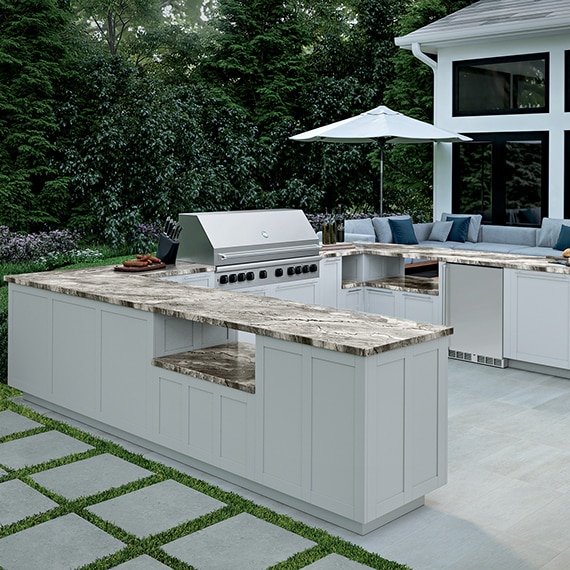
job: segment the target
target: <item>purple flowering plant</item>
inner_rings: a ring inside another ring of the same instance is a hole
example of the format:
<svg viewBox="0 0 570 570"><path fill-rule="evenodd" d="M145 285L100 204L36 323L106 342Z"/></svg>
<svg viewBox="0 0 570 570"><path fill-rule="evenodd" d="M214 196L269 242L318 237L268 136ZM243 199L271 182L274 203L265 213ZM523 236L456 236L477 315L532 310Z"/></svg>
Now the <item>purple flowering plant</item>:
<svg viewBox="0 0 570 570"><path fill-rule="evenodd" d="M12 231L6 226L0 225L0 263L21 263L34 262L48 269L72 263L94 259L101 256L100 252L90 249L81 249L79 245L80 237L79 233L65 229L39 232L26 234Z"/></svg>

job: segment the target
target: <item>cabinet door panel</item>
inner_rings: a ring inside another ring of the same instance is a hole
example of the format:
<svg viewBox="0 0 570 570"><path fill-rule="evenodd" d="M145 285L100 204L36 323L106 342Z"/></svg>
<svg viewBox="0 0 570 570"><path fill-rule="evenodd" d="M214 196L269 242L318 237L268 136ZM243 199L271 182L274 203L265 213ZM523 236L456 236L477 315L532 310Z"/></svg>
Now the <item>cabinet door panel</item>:
<svg viewBox="0 0 570 570"><path fill-rule="evenodd" d="M542 364L567 367L569 362L570 334L570 281L566 276L548 275L531 272L515 272L511 290L510 323L510 358Z"/></svg>
<svg viewBox="0 0 570 570"><path fill-rule="evenodd" d="M430 295L419 295L404 293L402 296L400 317L420 322L439 324L441 319L438 319L438 315L436 313L436 309L438 298Z"/></svg>
<svg viewBox="0 0 570 570"><path fill-rule="evenodd" d="M366 292L365 308L366 312L378 314L389 317L396 317L396 292L392 291L382 290L367 289Z"/></svg>

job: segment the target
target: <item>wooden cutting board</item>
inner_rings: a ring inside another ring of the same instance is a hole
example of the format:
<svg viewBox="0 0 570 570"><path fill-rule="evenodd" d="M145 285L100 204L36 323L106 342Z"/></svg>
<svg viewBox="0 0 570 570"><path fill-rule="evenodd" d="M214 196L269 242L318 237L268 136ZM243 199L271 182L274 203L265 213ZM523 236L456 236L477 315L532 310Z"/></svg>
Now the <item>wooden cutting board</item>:
<svg viewBox="0 0 570 570"><path fill-rule="evenodd" d="M144 267L127 267L123 265L115 266L114 269L115 271L126 272L141 272L165 268L167 264L160 262L162 263L153 263L152 265L148 265Z"/></svg>

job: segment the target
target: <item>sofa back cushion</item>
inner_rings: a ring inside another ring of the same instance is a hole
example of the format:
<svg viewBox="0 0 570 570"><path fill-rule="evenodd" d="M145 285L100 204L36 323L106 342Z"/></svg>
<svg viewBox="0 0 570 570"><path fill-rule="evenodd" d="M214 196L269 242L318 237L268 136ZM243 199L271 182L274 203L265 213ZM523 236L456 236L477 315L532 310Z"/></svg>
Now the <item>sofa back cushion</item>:
<svg viewBox="0 0 570 570"><path fill-rule="evenodd" d="M511 244L534 247L536 244L537 228L510 226L482 225L480 232L480 242ZM557 233L555 240L559 237Z"/></svg>
<svg viewBox="0 0 570 570"><path fill-rule="evenodd" d="M380 217L374 217L372 220L373 226L376 233L376 237L378 242L385 243L393 243L394 241L389 221L390 219L395 220L411 219L410 215L404 215L400 216Z"/></svg>
<svg viewBox="0 0 570 570"><path fill-rule="evenodd" d="M553 248L557 241L560 234L561 226L563 225L570 225L570 220L553 218L543 218L541 227L539 230L538 228L536 245L542 247L548 247Z"/></svg>
<svg viewBox="0 0 570 570"><path fill-rule="evenodd" d="M459 214L443 213L441 217L441 221L448 221L448 218L470 217L470 222L468 230L466 240L464 241L475 242L479 241L479 233L482 221L482 215L476 214Z"/></svg>
<svg viewBox="0 0 570 570"><path fill-rule="evenodd" d="M363 234L370 235L375 237L375 232L374 227L370 218L364 218L362 219L346 219L344 225L345 233L356 234Z"/></svg>

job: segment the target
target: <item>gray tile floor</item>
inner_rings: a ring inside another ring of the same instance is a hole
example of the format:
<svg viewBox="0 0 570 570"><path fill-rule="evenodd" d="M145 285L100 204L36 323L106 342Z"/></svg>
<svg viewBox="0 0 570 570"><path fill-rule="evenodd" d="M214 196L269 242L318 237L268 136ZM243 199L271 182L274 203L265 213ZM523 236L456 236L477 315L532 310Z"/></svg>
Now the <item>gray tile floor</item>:
<svg viewBox="0 0 570 570"><path fill-rule="evenodd" d="M408 564L415 570L565 570L570 568L570 380L511 369L502 370L463 362L449 361L449 483L444 487L427 495L425 506L365 536L360 536L159 455L144 450L132 444L113 438L124 447L240 495L313 526L318 527L389 559ZM340 557L330 556L308 567L317 570L357 570L361 566ZM147 556L119 568L157 569L164 567ZM107 544L97 532L94 541L102 550L120 547L112 541ZM192 540L175 541L164 548L184 548L186 542L205 540L196 534ZM75 425L98 436L109 437L98 431L70 421ZM194 543L184 556L197 556ZM11 469L2 459L2 449L0 444L0 466ZM61 420L59 415L37 408L41 412ZM230 527L219 523L226 537ZM7 544L0 540L0 557ZM38 533L43 524L28 530ZM86 527L81 531L87 533L93 530ZM217 568L212 560L208 568ZM50 507L46 505L30 509Z"/></svg>

